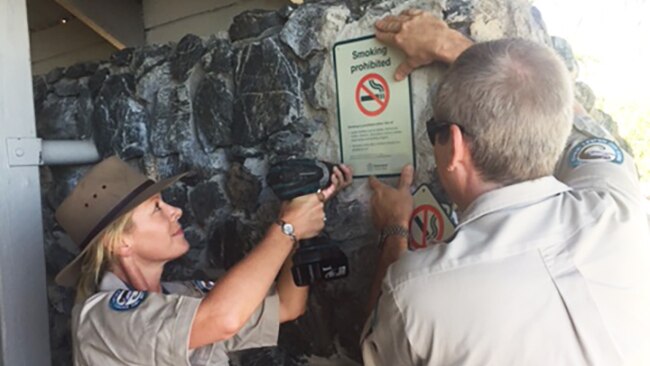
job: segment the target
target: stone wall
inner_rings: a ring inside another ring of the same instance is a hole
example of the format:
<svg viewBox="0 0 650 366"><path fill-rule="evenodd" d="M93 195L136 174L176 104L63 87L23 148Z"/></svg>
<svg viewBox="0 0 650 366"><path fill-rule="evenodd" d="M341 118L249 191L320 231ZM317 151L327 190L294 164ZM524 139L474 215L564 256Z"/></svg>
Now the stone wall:
<svg viewBox="0 0 650 366"><path fill-rule="evenodd" d="M551 44L539 13L524 0L344 1L309 2L296 8L286 7L278 11L249 11L236 16L229 32L202 38L188 34L176 44L154 45L117 52L108 61L79 64L33 78L38 134L43 139L93 139L103 157L115 154L134 163L154 178L163 178L189 169L194 173L164 193L165 200L184 209L182 223L191 246L189 253L166 268L165 279L214 278L242 258L260 239L277 214L280 203L263 181L269 163L292 157L310 157L339 162L335 93L331 53L334 42L372 33L372 23L381 16L411 7L427 8L478 42L513 35ZM365 179L360 179L327 206L327 233L345 243L343 249L350 259L351 273L348 278L311 287L308 312L298 320L282 326L279 347L244 352L233 357L235 365L357 365L360 361L358 338L363 324L363 311L377 256L376 235L370 224L367 203L369 192ZM53 277L75 254L75 248L53 219L53 211L89 167L85 166L42 167L43 210L53 365L71 365L69 318L73 302L73 291L53 285ZM415 184L431 182L441 194L433 176L434 162L423 124L431 115L432 91L444 68L440 65L416 70L411 79L418 169ZM568 65L575 61L567 50Z"/></svg>

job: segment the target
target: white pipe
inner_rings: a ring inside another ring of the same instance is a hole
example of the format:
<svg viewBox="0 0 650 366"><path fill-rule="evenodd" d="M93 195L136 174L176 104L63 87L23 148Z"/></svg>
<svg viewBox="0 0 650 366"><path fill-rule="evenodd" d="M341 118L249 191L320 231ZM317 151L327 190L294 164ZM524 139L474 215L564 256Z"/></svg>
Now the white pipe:
<svg viewBox="0 0 650 366"><path fill-rule="evenodd" d="M94 163L100 160L99 154L92 140L42 140L41 165L69 165Z"/></svg>

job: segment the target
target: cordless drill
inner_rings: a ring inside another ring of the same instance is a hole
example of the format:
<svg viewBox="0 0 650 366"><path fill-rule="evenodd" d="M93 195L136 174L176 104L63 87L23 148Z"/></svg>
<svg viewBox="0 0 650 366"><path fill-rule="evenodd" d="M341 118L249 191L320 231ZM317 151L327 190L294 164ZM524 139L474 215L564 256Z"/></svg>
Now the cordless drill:
<svg viewBox="0 0 650 366"><path fill-rule="evenodd" d="M348 259L339 246L340 242L334 240L322 234L317 237L300 241L299 246L292 258L293 262L292 273L294 281L297 286L307 286L315 282L323 280L327 281L348 276ZM267 183L279 199L285 201L304 195L316 193L320 189L326 188L330 183L330 179L333 172L334 164L312 159L292 159L279 162L271 166L267 175Z"/></svg>

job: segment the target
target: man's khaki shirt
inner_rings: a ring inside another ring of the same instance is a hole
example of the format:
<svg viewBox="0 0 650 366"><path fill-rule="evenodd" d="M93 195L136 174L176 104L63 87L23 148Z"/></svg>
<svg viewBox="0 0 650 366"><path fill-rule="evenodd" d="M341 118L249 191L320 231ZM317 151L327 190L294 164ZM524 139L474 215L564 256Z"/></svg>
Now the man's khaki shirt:
<svg viewBox="0 0 650 366"><path fill-rule="evenodd" d="M382 293L362 335L363 356L366 365L639 365L650 365L650 234L632 159L605 136L579 128L587 121L578 120L565 154L558 166L555 177L548 177L504 187L482 195L463 212L455 236L447 243L439 243L418 251L406 253L390 267L382 285Z"/></svg>
<svg viewBox="0 0 650 366"><path fill-rule="evenodd" d="M79 366L94 365L108 366L117 365L137 365L176 366L181 365L204 366L228 366L228 352L250 348L276 345L279 328L279 304L277 294L268 296L242 329L231 339L192 350L188 350L190 329L197 309L202 299L212 286L210 282L199 281L163 283L163 287L169 294L133 292L114 274L107 272L101 283L99 292L74 308L72 318L73 348L75 364Z"/></svg>

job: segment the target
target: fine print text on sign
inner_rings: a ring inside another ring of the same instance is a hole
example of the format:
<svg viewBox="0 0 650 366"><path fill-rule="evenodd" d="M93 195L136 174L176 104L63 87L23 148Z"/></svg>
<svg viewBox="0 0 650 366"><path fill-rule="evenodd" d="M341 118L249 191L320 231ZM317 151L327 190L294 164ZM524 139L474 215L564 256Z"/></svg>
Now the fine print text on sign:
<svg viewBox="0 0 650 366"><path fill-rule="evenodd" d="M404 55L399 50L390 48L376 40L372 36L338 42L334 47L334 61L336 81L340 141L342 161L352 167L355 177L362 177L371 175L382 176L398 175L405 164L415 164L410 86L410 78L399 82L394 80L395 71L404 59Z"/></svg>

